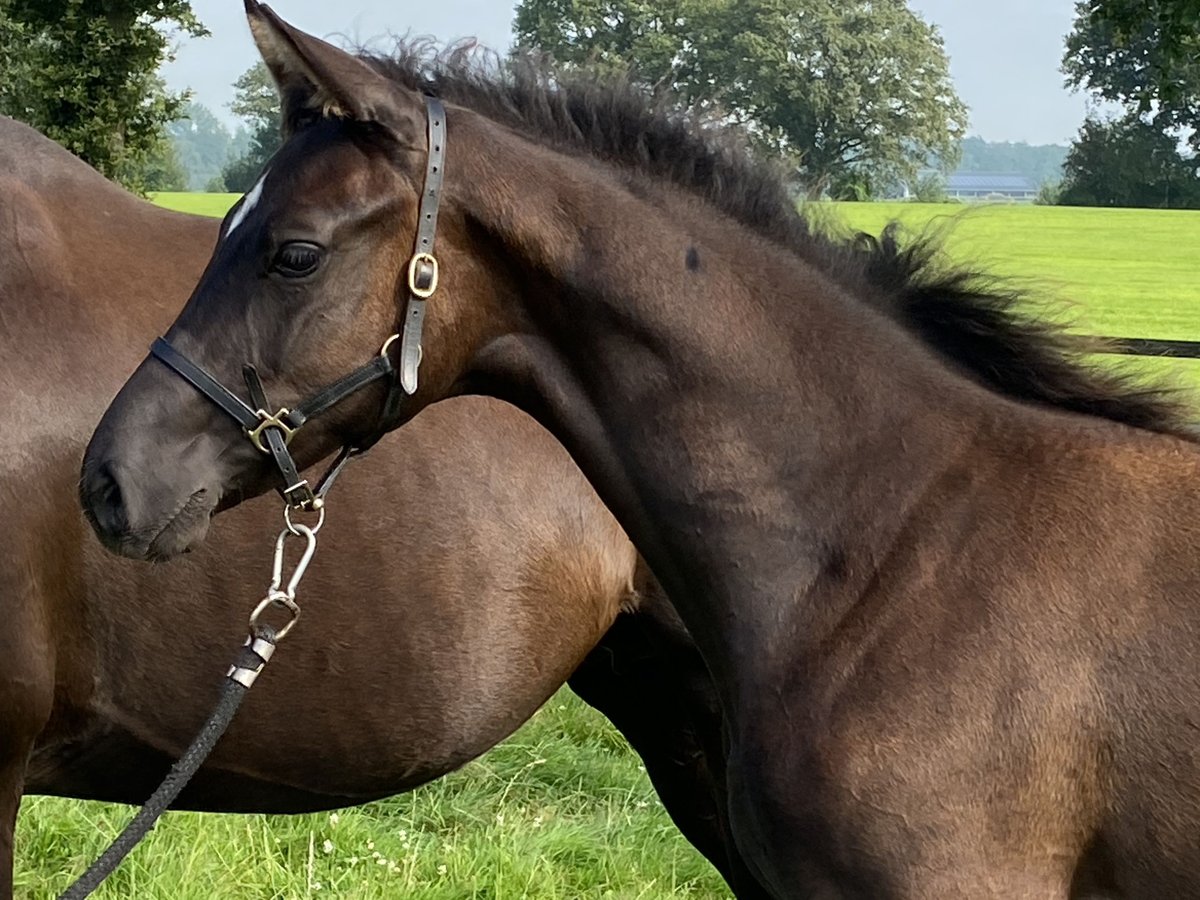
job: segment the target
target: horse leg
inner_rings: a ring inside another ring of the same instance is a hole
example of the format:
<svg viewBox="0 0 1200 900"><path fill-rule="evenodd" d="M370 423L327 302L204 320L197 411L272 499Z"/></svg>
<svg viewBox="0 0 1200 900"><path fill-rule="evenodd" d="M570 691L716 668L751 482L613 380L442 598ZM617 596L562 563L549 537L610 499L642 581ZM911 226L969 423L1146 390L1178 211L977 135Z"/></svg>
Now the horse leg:
<svg viewBox="0 0 1200 900"><path fill-rule="evenodd" d="M21 800L26 765L29 749L28 744L22 753L18 752L15 759L9 756L9 752L18 748L7 746L3 749L4 760L0 765L0 900L12 900L14 887L14 839L17 816Z"/></svg>
<svg viewBox="0 0 1200 900"><path fill-rule="evenodd" d="M686 838L716 867L739 898L768 897L736 851L729 828L725 776L726 757L724 723L712 680L690 637L665 598L656 590L649 593L636 612L622 613L602 640L567 682L579 697L605 715L618 728L642 758L648 774L669 815Z"/></svg>
<svg viewBox="0 0 1200 900"><path fill-rule="evenodd" d="M16 589L11 582L0 579L0 613L6 625L0 629L0 777L0 900L11 900L13 894L14 840L17 817L22 796L29 757L37 737L49 718L53 700L52 649L45 640L44 619L33 591Z"/></svg>

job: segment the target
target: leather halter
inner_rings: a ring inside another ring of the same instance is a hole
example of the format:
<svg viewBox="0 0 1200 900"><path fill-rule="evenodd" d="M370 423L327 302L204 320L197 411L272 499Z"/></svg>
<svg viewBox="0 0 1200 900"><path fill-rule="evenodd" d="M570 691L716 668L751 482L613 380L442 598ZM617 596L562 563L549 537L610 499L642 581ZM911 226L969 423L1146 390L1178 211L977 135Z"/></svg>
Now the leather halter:
<svg viewBox="0 0 1200 900"><path fill-rule="evenodd" d="M446 137L445 110L440 100L427 96L428 159L420 203L414 253L407 267L408 300L400 326L384 343L377 357L294 406L272 413L256 369L250 364L242 368L252 404L248 404L160 336L151 346L150 353L239 423L256 448L273 457L284 483L280 492L289 507L316 510L322 507L324 495L348 458L369 448L385 433L396 416L403 398L417 391L418 371L422 356L421 341L426 302L436 291L439 279L439 264L433 253L444 172ZM391 376L379 431L361 446L345 448L314 491L300 476L287 444L305 423L368 385ZM400 345L399 368L393 364L390 352L397 340Z"/></svg>

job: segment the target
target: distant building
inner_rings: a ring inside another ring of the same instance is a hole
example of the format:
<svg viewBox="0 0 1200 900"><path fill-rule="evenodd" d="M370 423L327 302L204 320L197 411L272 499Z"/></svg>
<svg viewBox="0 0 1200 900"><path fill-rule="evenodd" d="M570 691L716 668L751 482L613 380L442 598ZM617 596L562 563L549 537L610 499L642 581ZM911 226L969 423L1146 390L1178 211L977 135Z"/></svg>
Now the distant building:
<svg viewBox="0 0 1200 900"><path fill-rule="evenodd" d="M1023 175L1008 173L973 173L955 172L946 178L946 193L949 198L964 201L1005 200L1011 202L1032 202L1037 198L1038 189L1029 178Z"/></svg>

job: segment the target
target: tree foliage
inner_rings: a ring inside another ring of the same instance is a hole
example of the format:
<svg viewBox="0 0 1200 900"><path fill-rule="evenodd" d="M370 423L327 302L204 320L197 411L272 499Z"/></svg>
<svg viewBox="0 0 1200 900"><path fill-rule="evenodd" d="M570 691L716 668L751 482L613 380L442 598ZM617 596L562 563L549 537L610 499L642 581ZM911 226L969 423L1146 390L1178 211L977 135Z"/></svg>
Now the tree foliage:
<svg viewBox="0 0 1200 900"><path fill-rule="evenodd" d="M235 83L235 100L229 105L233 112L244 120L249 133L249 145L245 152L230 160L221 172L225 190L244 192L250 189L267 162L281 144L281 105L275 84L264 63L259 62L242 74Z"/></svg>
<svg viewBox="0 0 1200 900"><path fill-rule="evenodd" d="M1058 200L1063 205L1167 208L1195 208L1200 206L1200 180L1197 176L1196 160L1182 157L1175 139L1135 114L1107 121L1088 118L1068 153L1064 168L1065 174Z"/></svg>
<svg viewBox="0 0 1200 900"><path fill-rule="evenodd" d="M174 142L168 139L159 141L156 146L143 161L138 170L140 188L148 192L157 191L185 191L189 189L189 178L188 173L181 160Z"/></svg>
<svg viewBox="0 0 1200 900"><path fill-rule="evenodd" d="M1103 99L1123 104L1130 111L1149 118L1161 130L1190 127L1193 147L1200 148L1200 0L1078 0L1073 31L1068 35L1062 68L1070 85L1086 90Z"/></svg>
<svg viewBox="0 0 1200 900"><path fill-rule="evenodd" d="M965 138L961 145L962 155L958 168L959 172L1016 173L1026 176L1036 185L1055 184L1061 180L1063 173L1062 169L1068 150L1065 144L1032 145L1022 142L990 142L976 136Z"/></svg>
<svg viewBox="0 0 1200 900"><path fill-rule="evenodd" d="M168 92L156 73L161 63L171 56L172 31L200 36L207 33L185 0L0 0L0 111L29 123L107 175L137 189L145 186L145 168L164 156L164 127L177 117L185 97Z"/></svg>
<svg viewBox="0 0 1200 900"><path fill-rule="evenodd" d="M690 105L724 111L746 124L760 146L794 160L797 177L815 195L831 187L856 194L871 185L911 179L933 159L953 168L966 122L966 110L954 91L940 34L899 0L522 0L517 9L515 29L518 46L542 49L564 64L594 63L629 70L639 80L656 89L674 92Z"/></svg>
<svg viewBox="0 0 1200 900"><path fill-rule="evenodd" d="M218 175L230 157L232 146L232 137L227 127L206 107L198 103L188 102L181 111L181 118L169 125L166 131L182 167L186 172L188 187L192 190L202 190Z"/></svg>

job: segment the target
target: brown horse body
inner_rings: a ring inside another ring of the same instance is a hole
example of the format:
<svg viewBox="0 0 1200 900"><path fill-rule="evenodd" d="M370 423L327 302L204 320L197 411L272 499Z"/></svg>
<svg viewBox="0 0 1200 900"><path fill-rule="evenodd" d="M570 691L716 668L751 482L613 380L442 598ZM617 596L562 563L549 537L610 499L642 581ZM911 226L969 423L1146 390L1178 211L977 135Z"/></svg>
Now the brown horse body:
<svg viewBox="0 0 1200 900"><path fill-rule="evenodd" d="M337 483L318 555L301 589L302 620L179 805L201 810L297 812L354 804L404 791L456 768L509 735L574 672L575 690L615 719L645 757L648 770L687 835L735 880L738 863L727 856L720 803L721 721L704 668L670 609L647 582L631 545L557 444L527 417L495 401L463 400L434 409L410 432L384 442ZM11 897L12 833L22 791L135 803L146 797L210 711L222 669L245 632L247 614L266 585L279 502L263 498L229 514L208 545L182 560L151 568L113 558L96 543L76 507L78 462L86 435L148 340L169 322L201 273L219 223L162 210L136 200L30 129L0 117L0 382L5 400L0 415L0 619L0 898Z"/></svg>
<svg viewBox="0 0 1200 900"><path fill-rule="evenodd" d="M795 227L783 188L678 120L646 115L637 93L556 77L504 79L424 65L367 64L293 29L248 0L254 34L283 91L289 135L235 231L225 230L210 269L167 337L229 384L245 361L273 371L282 393L301 395L360 363L394 327L427 151L421 86L448 99L448 168L439 238L443 285L429 307L420 385L409 410L465 390L503 396L533 413L563 442L660 578L710 665L730 729L729 788L737 846L778 898L1070 898L1098 893L1133 898L1200 897L1199 583L1200 453L1165 403L1070 364L1050 331L1005 321L979 371L1006 359L1019 401L988 390L946 358L969 357L978 335L964 330L960 352L938 354L875 303L880 292L920 292L912 267L890 285L877 269L879 253L848 253ZM163 366L149 361L131 378L97 430L85 464L86 500L105 541L129 554L171 553L202 538L204 519L175 513L190 494L215 505L233 489L266 490L272 474L234 427ZM309 460L380 425L378 394L363 395L295 441ZM293 240L320 247L317 274L295 280L274 261ZM129 478L119 467L146 452L145 428L177 451L167 464ZM138 531L148 527L172 529L153 547ZM985 304L1002 298L960 291L963 302Z"/></svg>

